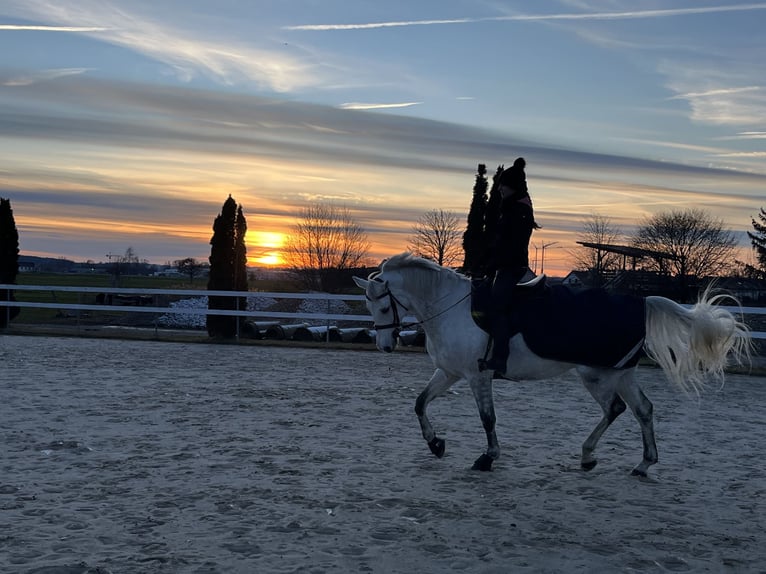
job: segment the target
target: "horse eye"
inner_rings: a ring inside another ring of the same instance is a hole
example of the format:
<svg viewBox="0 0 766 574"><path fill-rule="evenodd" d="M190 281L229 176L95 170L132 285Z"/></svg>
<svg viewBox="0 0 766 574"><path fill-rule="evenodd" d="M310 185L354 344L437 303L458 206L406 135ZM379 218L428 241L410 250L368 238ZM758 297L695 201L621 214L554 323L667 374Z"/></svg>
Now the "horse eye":
<svg viewBox="0 0 766 574"><path fill-rule="evenodd" d="M386 312L387 314L390 310L390 306L387 306L380 309L380 312L385 314Z"/></svg>

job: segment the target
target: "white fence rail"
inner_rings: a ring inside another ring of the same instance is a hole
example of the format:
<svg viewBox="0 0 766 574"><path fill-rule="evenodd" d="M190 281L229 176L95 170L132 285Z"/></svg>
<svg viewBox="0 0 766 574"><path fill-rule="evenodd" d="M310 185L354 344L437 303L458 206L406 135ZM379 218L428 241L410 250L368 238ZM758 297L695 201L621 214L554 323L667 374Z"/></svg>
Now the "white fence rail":
<svg viewBox="0 0 766 574"><path fill-rule="evenodd" d="M223 315L256 318L317 320L322 321L357 321L369 324L371 317L367 315L330 313L331 301L364 301L364 295L329 294L325 293L283 293L250 291L244 292L222 291L97 287L21 285L0 284L0 291L8 289L16 291L71 292L83 294L141 295L163 295L175 297L201 297L214 296L244 298L251 297L259 297L279 299L322 300L327 302L327 312L284 312L272 311L224 310L201 308L184 308L165 306L121 305L69 303L48 303L36 301L0 301L0 307L6 307L6 313L11 307L60 309L75 312L86 311L111 311L164 314L205 315ZM747 315L766 315L766 307L746 307L726 306L722 307L734 313L741 313ZM766 332L755 331L751 332L752 339L766 339ZM408 317L404 320L413 321L414 317Z"/></svg>
<svg viewBox="0 0 766 574"><path fill-rule="evenodd" d="M329 313L292 313L265 311L221 310L202 308L181 308L133 305L28 302L20 301L10 302L0 301L0 306L59 309L74 311L97 311L118 310L128 312L174 314L223 315L233 316L308 319L354 320L371 321L370 315L335 314ZM317 293L283 293L250 291L244 292L204 290L180 290L158 289L90 287L17 285L0 284L0 290L58 292L65 292L126 295L158 295L198 297L216 296L227 297L259 297L281 299L315 299L329 301L338 300L351 300L364 301L364 295L344 295Z"/></svg>
<svg viewBox="0 0 766 574"><path fill-rule="evenodd" d="M74 314L79 328L81 315L83 318L86 312L121 313L139 313L160 315L195 315L202 316L211 315L234 316L257 319L323 322L326 327L326 340L330 342L332 321L356 322L370 324L371 316L348 313L333 313L331 308L334 301L364 301L364 295L345 295L321 293L284 293L249 291L245 292L201 290L164 289L63 286L48 285L44 286L0 284L0 292L8 289L19 292L32 291L50 293L54 302L30 301L0 301L0 308L5 307L5 312L9 314L12 307L22 308L55 309ZM174 302L184 298L197 299L210 296L227 297L235 297L235 306L239 304L240 298L263 298L309 300L318 300L326 302L326 311L295 312L237 309L231 310L202 307L174 307L170 304L161 306L156 305L157 296L166 296ZM129 297L151 296L153 305L113 302L116 296ZM56 293L77 294L77 302L57 302ZM110 296L112 301L93 303L81 302L88 295L90 300L95 295ZM235 337L240 338L240 325L237 321ZM155 320L154 327L158 330L158 324Z"/></svg>

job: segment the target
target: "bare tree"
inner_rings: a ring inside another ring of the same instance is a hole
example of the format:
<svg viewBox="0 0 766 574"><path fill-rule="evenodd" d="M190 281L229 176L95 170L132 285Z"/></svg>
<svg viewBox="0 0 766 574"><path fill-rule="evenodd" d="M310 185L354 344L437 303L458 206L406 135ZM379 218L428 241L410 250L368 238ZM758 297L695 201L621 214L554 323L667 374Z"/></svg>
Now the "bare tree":
<svg viewBox="0 0 766 574"><path fill-rule="evenodd" d="M582 246L574 249L569 253L573 258L578 269L591 271L599 278L603 278L604 273L620 268L620 255L601 248L604 246L617 244L623 235L622 231L615 225L609 217L594 213L584 219L582 229L577 235L578 242L591 244L598 247L590 247Z"/></svg>
<svg viewBox="0 0 766 574"><path fill-rule="evenodd" d="M303 209L286 242L284 252L287 265L302 282L306 288L311 290L332 291L352 281L348 271L364 266L370 249L370 244L367 233L353 218L348 208L325 203L314 203Z"/></svg>
<svg viewBox="0 0 766 574"><path fill-rule="evenodd" d="M112 276L112 286L118 287L120 282L120 277L123 275L139 274L144 268L148 267L148 262L143 266L132 245L126 249L125 254L120 256L110 253L106 255L109 261L107 269Z"/></svg>
<svg viewBox="0 0 766 574"><path fill-rule="evenodd" d="M732 231L726 228L722 220L699 208L693 208L688 210L659 213L644 220L633 240L633 246L649 250L671 254L672 259L656 259L644 266L662 272L669 272L683 279L691 276L699 278L718 275L728 268L733 258L737 241Z"/></svg>
<svg viewBox="0 0 766 574"><path fill-rule="evenodd" d="M455 213L440 209L430 211L420 216L412 230L413 234L409 242L408 249L416 255L430 259L443 266L453 266L458 264L463 256L463 252L461 244L462 232L459 218Z"/></svg>
<svg viewBox="0 0 766 574"><path fill-rule="evenodd" d="M186 275L189 279L191 285L193 283L194 278L200 276L206 265L202 262L190 257L183 259L174 261L173 265L179 273Z"/></svg>

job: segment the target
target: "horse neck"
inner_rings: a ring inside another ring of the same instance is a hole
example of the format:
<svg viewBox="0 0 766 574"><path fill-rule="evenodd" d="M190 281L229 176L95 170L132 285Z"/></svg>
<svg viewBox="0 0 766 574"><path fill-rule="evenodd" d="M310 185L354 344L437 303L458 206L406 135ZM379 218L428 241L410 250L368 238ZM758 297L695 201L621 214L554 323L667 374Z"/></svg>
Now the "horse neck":
<svg viewBox="0 0 766 574"><path fill-rule="evenodd" d="M420 271L407 277L402 276L402 290L407 293L411 311L422 321L426 321L438 314L439 318L448 313L450 306L454 306L466 295L470 286L466 279L465 286L458 276L452 273L427 271Z"/></svg>

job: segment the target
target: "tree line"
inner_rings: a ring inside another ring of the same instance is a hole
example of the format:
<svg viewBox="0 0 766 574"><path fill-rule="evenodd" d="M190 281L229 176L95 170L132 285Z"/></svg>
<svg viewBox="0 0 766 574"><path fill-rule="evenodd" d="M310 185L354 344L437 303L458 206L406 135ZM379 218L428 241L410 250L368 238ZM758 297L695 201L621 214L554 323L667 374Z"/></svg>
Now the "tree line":
<svg viewBox="0 0 766 574"><path fill-rule="evenodd" d="M701 209L694 208L657 213L644 219L631 237L627 236L606 216L594 214L584 219L578 242L597 247L575 249L570 252L576 267L602 277L619 268L625 257L607 247L623 242L650 255L642 260L642 269L682 278L713 276L731 270L737 238L722 220ZM371 243L368 235L347 207L318 202L303 207L288 235L283 254L286 266L306 290L332 292L346 289L351 281L351 275L373 267L368 258ZM474 277L485 276L499 214L500 198L496 182L504 166L497 166L490 185L486 164L478 164L465 226L454 212L436 209L423 213L413 225L407 247L411 252ZM208 264L189 258L174 261L176 268L192 280L205 269L209 269L207 288L211 291L248 291L246 242L247 224L242 206L229 195L214 221ZM19 267L19 237L9 199L0 198L0 284L15 284ZM752 220L753 231L747 233L753 247L754 262L736 261L741 276L766 279L766 211L762 208ZM236 335L241 319L222 315L207 315L207 329L210 336L226 338ZM246 297L209 296L207 305L214 310L246 310ZM113 274L127 273L143 264L129 247L125 255L114 259ZM0 328L19 313L19 308L2 306L2 301L14 301L14 291L0 289Z"/></svg>

